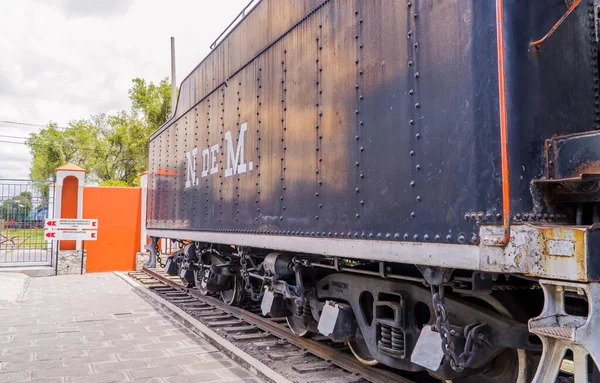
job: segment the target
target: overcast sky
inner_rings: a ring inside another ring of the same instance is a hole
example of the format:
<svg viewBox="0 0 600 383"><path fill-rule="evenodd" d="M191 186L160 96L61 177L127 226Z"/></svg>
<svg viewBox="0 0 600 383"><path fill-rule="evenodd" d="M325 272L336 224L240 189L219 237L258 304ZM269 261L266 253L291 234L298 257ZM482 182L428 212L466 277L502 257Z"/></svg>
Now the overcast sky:
<svg viewBox="0 0 600 383"><path fill-rule="evenodd" d="M87 118L92 114L109 113L129 108L127 92L133 78L139 77L156 82L170 75L170 35L176 38L176 63L178 84L209 52L209 46L249 0L0 0L0 120L46 125L51 120L62 126L72 120ZM25 140L6 136L23 137L41 128L31 126L17 125L0 122L0 178L28 178L31 157L26 146L1 141L23 142Z"/></svg>

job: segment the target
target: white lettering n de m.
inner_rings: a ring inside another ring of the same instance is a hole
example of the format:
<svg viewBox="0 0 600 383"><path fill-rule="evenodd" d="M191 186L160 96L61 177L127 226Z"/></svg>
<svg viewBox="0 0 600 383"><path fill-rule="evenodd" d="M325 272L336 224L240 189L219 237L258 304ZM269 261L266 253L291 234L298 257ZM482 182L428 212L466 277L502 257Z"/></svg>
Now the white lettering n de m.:
<svg viewBox="0 0 600 383"><path fill-rule="evenodd" d="M253 170L253 160L246 163L245 152L246 134L248 130L248 123L243 123L240 127L237 139L237 144L234 146L234 137L230 131L226 131L224 135L225 147L226 145L224 177L229 177L233 175L243 174ZM218 143L202 149L200 158L201 162L201 178L220 172L220 166L219 152L222 146ZM197 176L197 162L198 147L186 152L187 166L185 188L193 187L199 184L199 180Z"/></svg>

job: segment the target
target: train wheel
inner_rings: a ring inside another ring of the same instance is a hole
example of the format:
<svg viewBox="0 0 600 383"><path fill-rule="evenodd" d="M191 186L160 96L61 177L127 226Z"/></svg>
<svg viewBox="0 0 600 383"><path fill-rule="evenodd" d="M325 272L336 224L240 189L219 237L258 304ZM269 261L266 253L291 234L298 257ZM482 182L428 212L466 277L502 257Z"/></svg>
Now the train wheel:
<svg viewBox="0 0 600 383"><path fill-rule="evenodd" d="M363 364L370 366L378 365L376 364L380 363L374 358L373 358L368 349L367 343L364 339L361 331L357 328L356 336L354 340L347 342L350 350L357 360Z"/></svg>
<svg viewBox="0 0 600 383"><path fill-rule="evenodd" d="M182 282L184 286L184 287L189 288L193 288L195 286L195 282L194 281L190 281L186 279L182 278Z"/></svg>
<svg viewBox="0 0 600 383"><path fill-rule="evenodd" d="M292 315L285 318L289 327L294 334L298 336L305 337L311 337L317 334L308 330L306 323L303 317L301 316Z"/></svg>
<svg viewBox="0 0 600 383"><path fill-rule="evenodd" d="M244 290L243 281L241 277L235 276L232 285L233 285L232 289L228 290L221 291L220 294L221 298L227 305L232 306L238 306L244 298Z"/></svg>
<svg viewBox="0 0 600 383"><path fill-rule="evenodd" d="M202 275L200 270L194 270L193 273L194 273L195 285L196 289L203 295L208 295L209 293L206 288L206 283L203 282L203 278L208 277L209 277L209 273L208 269L204 269Z"/></svg>

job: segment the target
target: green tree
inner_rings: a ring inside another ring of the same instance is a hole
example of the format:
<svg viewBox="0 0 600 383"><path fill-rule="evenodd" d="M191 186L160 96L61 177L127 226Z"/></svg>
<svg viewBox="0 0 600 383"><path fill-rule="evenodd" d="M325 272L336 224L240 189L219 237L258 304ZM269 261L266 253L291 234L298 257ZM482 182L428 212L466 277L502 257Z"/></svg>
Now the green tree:
<svg viewBox="0 0 600 383"><path fill-rule="evenodd" d="M4 201L0 205L0 219L9 220L13 220L19 222L25 222L32 208L32 196L30 192L21 192L18 196L8 199Z"/></svg>
<svg viewBox="0 0 600 383"><path fill-rule="evenodd" d="M165 78L157 84L151 82L147 83L144 79L136 78L132 80L133 86L129 91L129 96L132 103L132 108L134 112L141 112L147 125L154 130L161 126L169 117L172 113L171 102L171 87L169 83L169 79Z"/></svg>
<svg viewBox="0 0 600 383"><path fill-rule="evenodd" d="M97 125L100 121L90 120L83 120L70 122L65 130L60 130L55 123L51 122L48 126L37 133L31 134L27 140L27 144L33 157L33 161L30 170L30 178L38 180L46 180L52 178L56 168L67 162L72 162L86 168L93 157L89 154L95 152L96 138L98 131Z"/></svg>
<svg viewBox="0 0 600 383"><path fill-rule="evenodd" d="M102 181L100 184L100 186L105 187L126 187L130 186L129 184L124 181L118 180L105 180L107 181Z"/></svg>
<svg viewBox="0 0 600 383"><path fill-rule="evenodd" d="M121 112L107 118L107 128L101 130L97 153L97 157L91 169L100 181L112 180L125 182L129 185L135 185L139 173L146 170L148 161L148 139L153 130L142 121L131 114L126 112Z"/></svg>
<svg viewBox="0 0 600 383"><path fill-rule="evenodd" d="M67 162L72 162L86 169L88 179L100 182L107 181L123 183L134 186L139 184L138 174L147 169L149 136L168 119L171 112L171 95L168 79L163 79L158 85L136 77L132 82L132 88L128 91L132 110L119 112L113 115L100 114L87 119L69 122L65 130L60 130L55 123L51 123L44 129L31 135L27 141L33 160L30 170L30 178L35 179L48 179L53 177L56 168Z"/></svg>

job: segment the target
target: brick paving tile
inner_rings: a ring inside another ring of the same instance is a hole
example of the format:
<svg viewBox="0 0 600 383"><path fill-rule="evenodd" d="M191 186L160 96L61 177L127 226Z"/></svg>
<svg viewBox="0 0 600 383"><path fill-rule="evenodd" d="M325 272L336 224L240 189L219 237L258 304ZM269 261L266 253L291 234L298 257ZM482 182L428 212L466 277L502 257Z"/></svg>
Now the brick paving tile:
<svg viewBox="0 0 600 383"><path fill-rule="evenodd" d="M145 351L157 350L164 349L177 349L185 347L185 344L182 342L162 342L160 343L145 344L139 346L140 350Z"/></svg>
<svg viewBox="0 0 600 383"><path fill-rule="evenodd" d="M168 355L167 351L161 350L154 350L150 351L140 351L125 353L118 353L117 356L118 359L123 361L126 360L139 359L143 359L163 357Z"/></svg>
<svg viewBox="0 0 600 383"><path fill-rule="evenodd" d="M66 377L66 383L105 383L120 382L128 380L128 374L124 371L114 371L114 372L95 374L96 375L73 377Z"/></svg>
<svg viewBox="0 0 600 383"><path fill-rule="evenodd" d="M38 383L64 383L65 381L66 380L62 377L56 377L54 378L50 378L32 379L31 382Z"/></svg>
<svg viewBox="0 0 600 383"><path fill-rule="evenodd" d="M82 342L84 343L67 344L63 344L58 347L62 351L70 350L85 349L90 349L103 347L104 348L110 347L109 343L107 342Z"/></svg>
<svg viewBox="0 0 600 383"><path fill-rule="evenodd" d="M166 377L176 375L181 375L186 371L180 366L168 366L166 367L158 367L146 368L131 370L127 373L134 379L140 379L158 377Z"/></svg>
<svg viewBox="0 0 600 383"><path fill-rule="evenodd" d="M210 353L198 355L204 360L212 361L216 360L219 360L228 359L226 355L220 352L212 352L214 353Z"/></svg>
<svg viewBox="0 0 600 383"><path fill-rule="evenodd" d="M172 377L165 379L168 383L187 383L208 382L223 381L223 378L218 374L214 372L205 372L205 373L190 375L184 375Z"/></svg>
<svg viewBox="0 0 600 383"><path fill-rule="evenodd" d="M103 336L104 332L101 330L78 330L66 331L63 330L59 331L59 338L83 337L87 337L96 335L97 336Z"/></svg>
<svg viewBox="0 0 600 383"><path fill-rule="evenodd" d="M135 344L131 344L127 345L124 345L116 347L94 348L87 350L90 355L115 354L124 353L138 352L139 350Z"/></svg>
<svg viewBox="0 0 600 383"><path fill-rule="evenodd" d="M34 370L43 369L62 367L62 364L60 360L48 360L50 361L20 362L10 362L2 363L2 368L1 366L0 372L4 373L5 372L30 371Z"/></svg>
<svg viewBox="0 0 600 383"><path fill-rule="evenodd" d="M133 381L143 383L225 382L233 380L262 382L203 339L175 321L163 311L152 306L134 292L132 288L117 276L110 273L91 274L31 279L25 300L9 310L0 308L0 321L3 325L0 329L0 382L95 383Z"/></svg>
<svg viewBox="0 0 600 383"><path fill-rule="evenodd" d="M129 339L125 339L109 341L110 346L115 347L125 346L130 345L134 343L138 346L140 346L150 344L157 343L156 340L150 337L146 337L148 338L136 338L135 340Z"/></svg>
<svg viewBox="0 0 600 383"><path fill-rule="evenodd" d="M209 353L218 351L215 347L207 343L206 345L181 348L180 348L168 350L171 354L172 355L195 354L205 353Z"/></svg>
<svg viewBox="0 0 600 383"><path fill-rule="evenodd" d="M237 379L252 378L253 376L251 373L244 369L239 367L234 367L226 370L220 370L219 373L222 376L227 379Z"/></svg>
<svg viewBox="0 0 600 383"><path fill-rule="evenodd" d="M29 380L31 373L27 371L18 371L20 372L0 373L0 383L10 383Z"/></svg>
<svg viewBox="0 0 600 383"><path fill-rule="evenodd" d="M149 363L144 360L131 360L127 361L123 361L103 363L98 363L91 365L96 373L101 373L115 371L119 370L134 369L138 369L145 368L149 367Z"/></svg>
<svg viewBox="0 0 600 383"><path fill-rule="evenodd" d="M32 353L26 354L28 353L23 353L25 354L8 355L4 355L0 356L0 361L1 363L8 362L22 362L33 361L34 357L33 358L34 354Z"/></svg>
<svg viewBox="0 0 600 383"><path fill-rule="evenodd" d="M89 355L87 350L66 350L62 351L57 350L53 351L39 352L35 354L35 360L41 361L46 360L60 359L81 357Z"/></svg>
<svg viewBox="0 0 600 383"><path fill-rule="evenodd" d="M35 341L31 340L32 341L12 341L9 343L0 345L0 347L1 347L22 348L35 346L34 345Z"/></svg>
<svg viewBox="0 0 600 383"><path fill-rule="evenodd" d="M156 339L160 342L180 341L184 341L188 340L193 339L191 333L187 333L189 334L168 335L159 337Z"/></svg>
<svg viewBox="0 0 600 383"><path fill-rule="evenodd" d="M127 335L128 334L115 334L107 335L109 334L105 334L103 335L99 335L83 336L84 343L85 342L106 341L122 340L129 339Z"/></svg>
<svg viewBox="0 0 600 383"><path fill-rule="evenodd" d="M52 346L21 347L9 348L6 349L5 355L11 355L24 354L36 352L52 352L60 350L57 345ZM8 344L7 347L11 347L11 344Z"/></svg>
<svg viewBox="0 0 600 383"><path fill-rule="evenodd" d="M149 360L150 364L155 367L169 366L172 365L185 365L194 363L199 362L204 360L201 356L193 354L188 354L186 355L178 356L174 356L159 358Z"/></svg>
<svg viewBox="0 0 600 383"><path fill-rule="evenodd" d="M129 334L129 338L132 339L140 339L144 338L153 337L153 338L167 335L171 334L167 331L157 331L153 332L147 331L146 332L140 333L135 333Z"/></svg>
<svg viewBox="0 0 600 383"><path fill-rule="evenodd" d="M62 359L62 363L64 367L82 364L109 362L116 362L117 360L116 355L112 354L105 354L103 355L91 356L87 356L75 358L68 358Z"/></svg>
<svg viewBox="0 0 600 383"><path fill-rule="evenodd" d="M70 338L46 339L40 340L36 340L35 343L36 346L59 345L74 344L83 343L83 341L81 337L72 337Z"/></svg>
<svg viewBox="0 0 600 383"><path fill-rule="evenodd" d="M37 341L47 339L57 339L58 337L58 333L56 332L47 332L49 333L45 333L35 334L37 333L29 334L22 334L13 335L12 334L11 341Z"/></svg>
<svg viewBox="0 0 600 383"><path fill-rule="evenodd" d="M87 364L80 365L72 366L37 370L32 372L32 377L35 378L68 377L69 376L87 375L93 373L91 365Z"/></svg>
<svg viewBox="0 0 600 383"><path fill-rule="evenodd" d="M225 368L234 367L234 362L230 360L223 360L219 361L204 361L186 365L184 366L189 372L194 373L205 371L219 370Z"/></svg>
<svg viewBox="0 0 600 383"><path fill-rule="evenodd" d="M186 346L187 347L195 347L199 346L210 345L204 340L199 338L195 339L189 338L191 339L184 340L183 342Z"/></svg>

